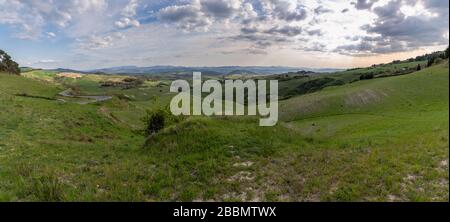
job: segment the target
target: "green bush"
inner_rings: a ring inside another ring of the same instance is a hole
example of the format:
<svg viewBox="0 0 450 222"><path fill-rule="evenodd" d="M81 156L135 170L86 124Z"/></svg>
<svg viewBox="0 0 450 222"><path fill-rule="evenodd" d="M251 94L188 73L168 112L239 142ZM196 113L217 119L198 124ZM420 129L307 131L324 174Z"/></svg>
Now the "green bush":
<svg viewBox="0 0 450 222"><path fill-rule="evenodd" d="M367 73L365 74L364 74L360 76L360 80L364 80L373 79L374 77L375 76L371 73Z"/></svg>
<svg viewBox="0 0 450 222"><path fill-rule="evenodd" d="M161 130L168 126L181 122L185 117L183 116L176 116L172 115L168 106L164 107L166 108L160 108L153 110L147 110L147 113L143 120L145 124L145 134L146 136L150 136L157 133Z"/></svg>
<svg viewBox="0 0 450 222"><path fill-rule="evenodd" d="M166 120L165 119L165 115L163 110L160 109L152 112L147 112L146 121L145 119L146 124L146 128L145 132L146 136L149 136L155 134L164 128Z"/></svg>

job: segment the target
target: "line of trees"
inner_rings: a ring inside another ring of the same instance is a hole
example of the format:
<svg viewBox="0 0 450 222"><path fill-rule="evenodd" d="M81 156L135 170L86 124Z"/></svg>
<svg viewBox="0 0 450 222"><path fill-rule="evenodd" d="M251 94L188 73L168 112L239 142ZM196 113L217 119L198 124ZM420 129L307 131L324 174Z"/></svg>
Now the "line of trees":
<svg viewBox="0 0 450 222"><path fill-rule="evenodd" d="M20 69L18 64L14 61L11 58L5 51L1 50L0 51L0 72L5 72L17 75L20 75Z"/></svg>
<svg viewBox="0 0 450 222"><path fill-rule="evenodd" d="M445 51L441 52L437 52L430 54L430 56L428 58L427 67L431 66L436 63L437 63L442 60L450 58L449 57L449 46Z"/></svg>

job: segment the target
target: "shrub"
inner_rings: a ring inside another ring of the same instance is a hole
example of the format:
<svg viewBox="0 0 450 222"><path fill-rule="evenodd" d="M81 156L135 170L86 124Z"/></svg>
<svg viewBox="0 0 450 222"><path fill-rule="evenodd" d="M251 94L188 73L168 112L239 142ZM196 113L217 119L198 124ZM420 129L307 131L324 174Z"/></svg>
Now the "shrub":
<svg viewBox="0 0 450 222"><path fill-rule="evenodd" d="M147 111L147 115L145 119L146 125L145 133L147 137L148 136L155 134L164 128L166 120L165 119L165 115L163 110L159 109L158 110L151 112L152 111Z"/></svg>
<svg viewBox="0 0 450 222"><path fill-rule="evenodd" d="M374 77L375 76L371 73L365 73L367 74L363 74L360 76L360 80L364 80L373 79Z"/></svg>
<svg viewBox="0 0 450 222"><path fill-rule="evenodd" d="M170 125L178 123L185 119L185 116L179 115L181 116L174 116L170 111L169 106L166 106L166 107L153 110L147 110L147 113L143 120L145 124L145 134L146 136L150 136L157 133L161 130Z"/></svg>
<svg viewBox="0 0 450 222"><path fill-rule="evenodd" d="M20 75L20 69L17 63L11 59L11 58L7 53L2 50L0 50L0 72L6 72L17 75Z"/></svg>

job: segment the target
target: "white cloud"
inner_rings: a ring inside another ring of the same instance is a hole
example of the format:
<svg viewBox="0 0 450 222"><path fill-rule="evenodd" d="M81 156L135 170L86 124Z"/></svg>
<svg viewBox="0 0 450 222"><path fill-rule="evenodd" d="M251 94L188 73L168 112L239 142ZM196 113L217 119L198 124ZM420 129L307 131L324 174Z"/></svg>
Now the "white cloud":
<svg viewBox="0 0 450 222"><path fill-rule="evenodd" d="M46 26L53 24L60 28L65 28L69 26L71 22L78 17L83 17L90 14L92 12L98 12L107 7L107 4L105 0L87 0L65 1L42 0L38 1L32 0L0 0L0 24L10 24L18 28L15 36L22 39L31 39L36 40L45 36L44 30Z"/></svg>
<svg viewBox="0 0 450 222"><path fill-rule="evenodd" d="M126 17L131 17L136 15L136 11L138 6L138 4L137 0L130 0L128 4L126 5L121 14Z"/></svg>
<svg viewBox="0 0 450 222"><path fill-rule="evenodd" d="M55 63L58 61L51 59L42 59L44 60L39 60L38 63Z"/></svg>
<svg viewBox="0 0 450 222"><path fill-rule="evenodd" d="M117 21L114 23L115 27L119 28L120 29L132 27L138 27L140 26L140 22L138 20L131 18L136 15L136 11L138 6L138 4L137 0L130 0L127 5L123 8L122 12L120 13L122 17Z"/></svg>
<svg viewBox="0 0 450 222"><path fill-rule="evenodd" d="M139 21L133 19L127 18L123 18L113 24L118 28L124 28L135 27L139 27L140 25Z"/></svg>
<svg viewBox="0 0 450 222"><path fill-rule="evenodd" d="M340 0L328 1L306 0L171 0L118 0L114 1L98 0L67 0L63 1L49 0L0 0L0 26L7 26L11 36L16 38L43 41L61 41L68 40L72 51L105 65L107 57L109 62L124 62L124 57L143 62L175 63L209 61L209 64L221 61L244 62L231 57L230 51L237 58L254 62L264 58L271 58L282 63L281 58L287 59L288 55L279 55L283 52L292 54L320 52L325 54L334 52L350 55L373 53L381 54L432 46L448 41L448 1L402 0ZM180 55L186 55L182 61ZM153 55L157 51L159 56Z"/></svg>
<svg viewBox="0 0 450 222"><path fill-rule="evenodd" d="M80 48L88 50L94 50L99 49L106 48L112 45L113 43L113 38L110 36L106 36L102 37L94 35L84 39L78 39L79 45Z"/></svg>
<svg viewBox="0 0 450 222"><path fill-rule="evenodd" d="M56 34L52 32L47 32L46 34L48 38L52 38L56 37Z"/></svg>
<svg viewBox="0 0 450 222"><path fill-rule="evenodd" d="M115 44L127 38L125 36L123 33L119 32L113 32L115 33L111 33L103 35L91 35L87 37L81 38L76 39L76 48L79 49L83 50L85 52L91 52L95 50L105 49L113 47Z"/></svg>

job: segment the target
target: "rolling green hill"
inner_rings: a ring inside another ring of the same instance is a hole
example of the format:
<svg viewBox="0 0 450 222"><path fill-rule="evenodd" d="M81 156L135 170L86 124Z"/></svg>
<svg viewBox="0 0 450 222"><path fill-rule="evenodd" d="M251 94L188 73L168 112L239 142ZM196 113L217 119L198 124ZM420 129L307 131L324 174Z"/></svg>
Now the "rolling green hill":
<svg viewBox="0 0 450 222"><path fill-rule="evenodd" d="M193 117L166 128L150 138L144 138L142 118L146 110L166 105L171 99L167 85L149 82L132 89L98 88L98 77L88 76L78 80L56 80L50 73L29 73L25 77L0 74L0 193L0 200L9 201L35 200L46 201L100 201L104 200L133 201L190 201L194 200L235 201L324 201L448 201L448 174L449 86L448 61L441 64L407 75L361 81L326 88L316 92L293 97L280 102L280 121L276 127L257 127L257 117ZM104 93L115 97L107 102L82 105L57 95L68 87L79 86L81 94ZM299 83L289 82L284 83L296 87Z"/></svg>

